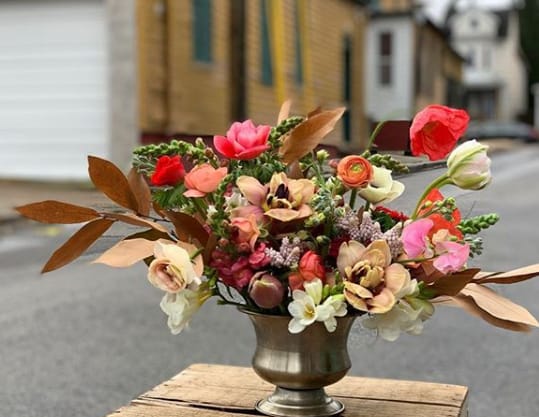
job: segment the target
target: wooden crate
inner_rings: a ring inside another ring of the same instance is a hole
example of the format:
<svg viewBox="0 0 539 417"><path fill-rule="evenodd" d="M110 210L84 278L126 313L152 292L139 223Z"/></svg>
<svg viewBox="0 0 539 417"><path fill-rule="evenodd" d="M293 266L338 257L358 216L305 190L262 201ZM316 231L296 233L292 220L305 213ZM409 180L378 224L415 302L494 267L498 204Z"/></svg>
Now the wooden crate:
<svg viewBox="0 0 539 417"><path fill-rule="evenodd" d="M254 409L255 403L272 392L272 386L264 382L249 368L202 364L194 364L174 377L135 399L130 404L109 415L109 417L222 417L226 416L247 417L259 414ZM328 393L344 402L346 409L342 417L467 417L467 387L461 386L433 383L354 377L347 377L326 389Z"/></svg>

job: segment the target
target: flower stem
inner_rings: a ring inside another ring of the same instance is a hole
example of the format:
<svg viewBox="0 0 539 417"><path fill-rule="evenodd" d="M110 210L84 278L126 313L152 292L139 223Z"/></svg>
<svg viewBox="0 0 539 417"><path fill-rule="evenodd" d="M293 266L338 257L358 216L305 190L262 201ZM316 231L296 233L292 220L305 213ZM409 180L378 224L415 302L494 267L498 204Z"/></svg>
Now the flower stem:
<svg viewBox="0 0 539 417"><path fill-rule="evenodd" d="M421 209L421 205L426 197L433 189L438 188L451 183L451 181L446 173L442 175L429 184L421 196L418 201L411 217L412 221L416 219L419 211Z"/></svg>
<svg viewBox="0 0 539 417"><path fill-rule="evenodd" d="M355 188L354 187L351 191L349 203L351 209L354 209L355 204L357 195L357 189Z"/></svg>
<svg viewBox="0 0 539 417"><path fill-rule="evenodd" d="M369 151L371 148L381 130L384 125L385 125L386 121L383 121L379 122L374 130L371 134L369 138L369 141L366 148L366 151Z"/></svg>

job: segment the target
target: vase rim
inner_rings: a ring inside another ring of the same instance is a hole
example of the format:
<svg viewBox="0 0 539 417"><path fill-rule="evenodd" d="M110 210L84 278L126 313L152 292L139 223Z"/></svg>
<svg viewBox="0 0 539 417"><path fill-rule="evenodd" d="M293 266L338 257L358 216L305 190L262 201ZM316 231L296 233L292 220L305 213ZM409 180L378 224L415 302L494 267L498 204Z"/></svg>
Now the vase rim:
<svg viewBox="0 0 539 417"><path fill-rule="evenodd" d="M276 314L272 314L257 312L251 310L246 306L237 306L236 308L241 312L248 315L264 317L272 317L276 318L289 319L292 317L290 314L286 315ZM335 317L338 319L349 317L354 317L356 318L361 316L365 313L358 311L348 311L346 315L342 317Z"/></svg>

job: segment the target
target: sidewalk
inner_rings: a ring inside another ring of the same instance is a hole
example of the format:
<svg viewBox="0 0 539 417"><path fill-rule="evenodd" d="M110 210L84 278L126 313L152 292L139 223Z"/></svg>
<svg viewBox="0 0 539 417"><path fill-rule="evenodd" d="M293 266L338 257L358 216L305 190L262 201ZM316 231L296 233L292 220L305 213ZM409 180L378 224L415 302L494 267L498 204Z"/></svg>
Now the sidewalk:
<svg viewBox="0 0 539 417"><path fill-rule="evenodd" d="M106 196L94 189L90 183L59 183L24 181L4 181L0 179L0 225L23 220L14 209L15 207L33 202L48 200L57 200L99 209L114 204ZM445 166L445 161L430 162L426 158L397 155L393 156L408 166L411 173L438 168ZM522 146L519 141L506 140L496 140L488 143L490 147L490 154Z"/></svg>

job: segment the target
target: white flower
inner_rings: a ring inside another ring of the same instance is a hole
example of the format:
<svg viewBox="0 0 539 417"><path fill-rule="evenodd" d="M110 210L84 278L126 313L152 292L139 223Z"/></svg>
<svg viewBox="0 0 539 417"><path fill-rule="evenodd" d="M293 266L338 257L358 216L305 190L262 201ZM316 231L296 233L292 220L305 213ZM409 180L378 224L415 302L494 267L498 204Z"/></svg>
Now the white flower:
<svg viewBox="0 0 539 417"><path fill-rule="evenodd" d="M373 178L366 187L358 190L358 194L367 201L373 204L378 204L390 202L401 195L404 191L404 186L401 182L392 180L391 171L385 168L373 166Z"/></svg>
<svg viewBox="0 0 539 417"><path fill-rule="evenodd" d="M490 165L491 161L487 155L488 146L482 144L473 139L458 146L450 155L447 161L448 171L447 175L457 187L464 189L477 190L484 188L491 180Z"/></svg>
<svg viewBox="0 0 539 417"><path fill-rule="evenodd" d="M382 314L375 314L363 320L363 326L370 329L377 329L380 336L387 341L394 341L399 337L401 332L406 332L415 335L421 334L423 327L423 321L422 316L423 308L413 309L405 300L400 300L389 312Z"/></svg>
<svg viewBox="0 0 539 417"><path fill-rule="evenodd" d="M161 301L160 306L163 312L168 315L168 319L167 324L171 331L171 333L175 335L180 333L184 328L188 327L188 324L191 318L201 305L199 294L197 292L186 289L179 293L167 293Z"/></svg>
<svg viewBox="0 0 539 417"><path fill-rule="evenodd" d="M339 295L328 297L323 304L320 304L322 297L323 285L321 280L317 278L309 282L304 283L305 291L297 290L293 291L293 301L289 304L288 309L293 318L289 323L288 330L292 333L300 333L309 325L316 321L323 322L326 328L329 332L335 331L337 324L335 317L341 317L347 314L346 305L344 301L344 296Z"/></svg>

